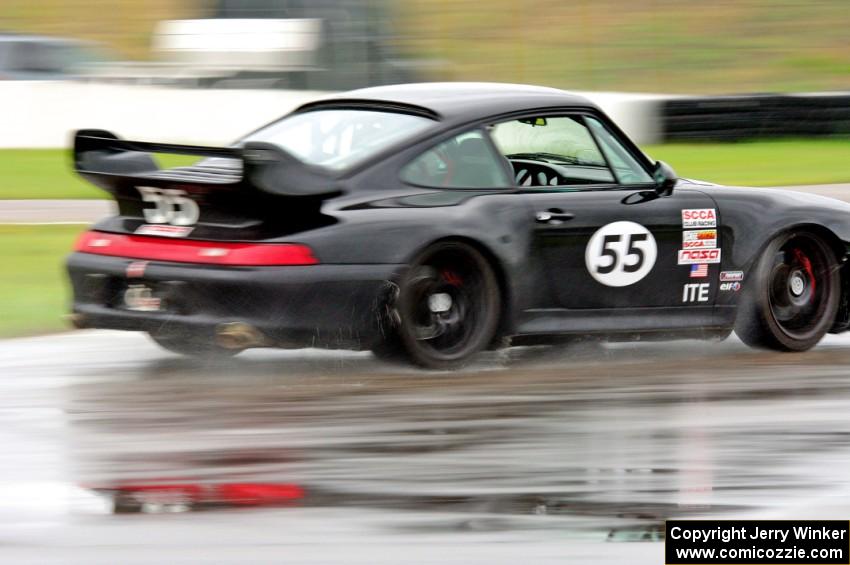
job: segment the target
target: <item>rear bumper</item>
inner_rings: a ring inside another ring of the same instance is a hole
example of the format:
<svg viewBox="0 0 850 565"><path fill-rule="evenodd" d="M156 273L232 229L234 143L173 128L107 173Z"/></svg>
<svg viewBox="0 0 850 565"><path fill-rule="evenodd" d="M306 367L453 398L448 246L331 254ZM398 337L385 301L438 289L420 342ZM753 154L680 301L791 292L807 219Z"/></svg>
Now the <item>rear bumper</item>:
<svg viewBox="0 0 850 565"><path fill-rule="evenodd" d="M227 267L151 261L145 266L143 276L127 277L127 267L136 260L76 252L69 256L67 266L73 289L73 310L78 325L82 327L184 334L199 339L213 339L217 329L226 324L239 323L251 325L268 338L268 345L284 347L318 347L368 349L380 339L380 317L382 308L394 287L392 281L403 266L397 265L324 265L265 267ZM136 311L127 309L124 303L125 290L132 284L151 288L162 305L160 311Z"/></svg>

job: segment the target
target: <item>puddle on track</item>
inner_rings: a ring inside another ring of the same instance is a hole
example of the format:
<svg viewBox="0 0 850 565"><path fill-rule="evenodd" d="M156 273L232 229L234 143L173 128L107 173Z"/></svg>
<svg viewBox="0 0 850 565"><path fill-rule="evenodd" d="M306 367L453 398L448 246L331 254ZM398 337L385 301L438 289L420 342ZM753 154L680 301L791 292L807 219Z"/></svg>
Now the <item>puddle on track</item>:
<svg viewBox="0 0 850 565"><path fill-rule="evenodd" d="M782 515L821 497L847 501L850 463L850 370L850 341L834 338L806 355L787 355L750 351L737 342L573 346L565 348L519 348L488 355L473 369L460 373L430 373L379 363L366 354L315 352L253 352L222 364L197 364L161 353L139 336L107 332L82 332L58 337L0 342L4 406L0 413L0 431L7 462L0 471L3 490L19 492L15 503L0 509L0 533L23 516L47 516L72 524L91 512L170 513L223 511L238 523L261 511L300 512L311 509L346 518L354 513L404 514L405 519L379 520L378 535L428 538L454 531L503 536L526 532L553 541L658 541L666 518L696 516ZM82 499L87 495L105 504L78 507L62 499L61 510L50 510L50 498L68 497L58 485Z"/></svg>

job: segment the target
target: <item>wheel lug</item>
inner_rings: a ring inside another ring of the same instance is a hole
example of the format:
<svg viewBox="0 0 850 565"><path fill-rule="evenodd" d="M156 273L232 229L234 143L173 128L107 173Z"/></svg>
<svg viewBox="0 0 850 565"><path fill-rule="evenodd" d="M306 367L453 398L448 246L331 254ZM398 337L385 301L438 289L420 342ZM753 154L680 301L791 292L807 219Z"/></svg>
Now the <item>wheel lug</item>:
<svg viewBox="0 0 850 565"><path fill-rule="evenodd" d="M804 278L798 274L794 274L791 278L789 282L789 287L790 291L793 296L798 297L803 294L806 284Z"/></svg>
<svg viewBox="0 0 850 565"><path fill-rule="evenodd" d="M447 312L451 309L453 301L451 295L447 293L433 293L428 298L428 302L429 310L433 313L443 313Z"/></svg>

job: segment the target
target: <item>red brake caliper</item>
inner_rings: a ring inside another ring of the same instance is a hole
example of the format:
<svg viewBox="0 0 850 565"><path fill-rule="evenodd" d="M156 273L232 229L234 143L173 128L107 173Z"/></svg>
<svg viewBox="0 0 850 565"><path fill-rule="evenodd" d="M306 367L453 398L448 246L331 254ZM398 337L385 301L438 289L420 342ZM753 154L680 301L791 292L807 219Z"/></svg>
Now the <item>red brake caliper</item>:
<svg viewBox="0 0 850 565"><path fill-rule="evenodd" d="M816 289L816 282L811 263L807 256L799 249L795 247L794 252L795 259L800 263L801 263L809 278L811 286L812 292L811 296L814 297Z"/></svg>
<svg viewBox="0 0 850 565"><path fill-rule="evenodd" d="M449 270L442 270L442 276L443 280L448 284L455 287L459 287L462 285L462 281L460 277L454 272Z"/></svg>

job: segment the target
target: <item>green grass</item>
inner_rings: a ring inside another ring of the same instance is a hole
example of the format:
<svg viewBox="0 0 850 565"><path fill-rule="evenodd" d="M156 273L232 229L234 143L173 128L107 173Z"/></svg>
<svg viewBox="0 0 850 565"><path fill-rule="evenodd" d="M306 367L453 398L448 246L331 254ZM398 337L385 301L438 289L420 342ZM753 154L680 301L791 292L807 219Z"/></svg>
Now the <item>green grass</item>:
<svg viewBox="0 0 850 565"><path fill-rule="evenodd" d="M147 58L150 54L151 33L159 20L198 17L201 6L197 0L147 0L140 2L133 0L116 0L107 2L92 0L2 0L0 12L0 29L6 30L75 37L100 42L116 52L118 57Z"/></svg>
<svg viewBox="0 0 850 565"><path fill-rule="evenodd" d="M60 317L68 311L69 289L64 272L63 259L70 251L76 236L83 230L83 226L22 226L0 225L0 264L4 266L0 272L0 337L41 334L68 328Z"/></svg>
<svg viewBox="0 0 850 565"><path fill-rule="evenodd" d="M838 183L850 183L850 139L827 139L823 140L792 140L731 143L688 143L648 146L643 149L655 159L664 160L673 167L680 176L725 184L749 186L773 186Z"/></svg>
<svg viewBox="0 0 850 565"><path fill-rule="evenodd" d="M367 4L392 8L390 33L399 49L417 58L437 62L430 78L526 82L579 90L618 90L651 92L712 93L850 89L850 52L847 48L847 32L850 22L847 0L744 0L720 2L669 0L422 0L395 2L370 0ZM212 0L115 0L108 2L89 0L1 0L0 29L78 37L102 42L121 57L150 59L151 33L158 20L209 16Z"/></svg>
<svg viewBox="0 0 850 565"><path fill-rule="evenodd" d="M0 182L0 199L34 199L79 198L86 199L107 197L106 193L83 180L73 172L69 152L65 150L0 150L0 169L3 173Z"/></svg>
<svg viewBox="0 0 850 565"><path fill-rule="evenodd" d="M97 199L110 197L107 193L85 181L74 172L69 150L56 149L10 149L0 151L0 199ZM197 161L197 157L174 155L157 155L160 166L173 166L184 165Z"/></svg>
<svg viewBox="0 0 850 565"><path fill-rule="evenodd" d="M846 0L741 0L734 2L686 2L679 0L580 0L569 2L542 0L421 0L399 3L402 44L409 51L445 63L441 72L455 80L488 80L542 84L576 90L610 90L667 93L715 93L830 90L850 88L850 51L846 48L850 11Z"/></svg>

